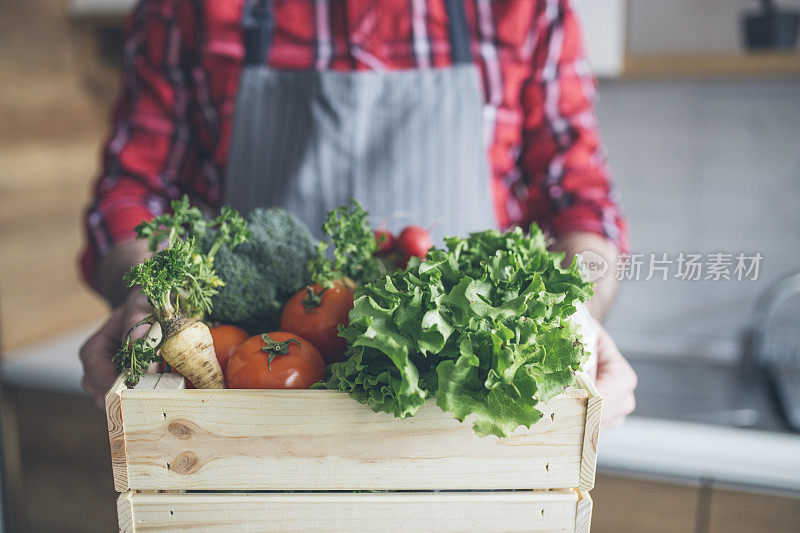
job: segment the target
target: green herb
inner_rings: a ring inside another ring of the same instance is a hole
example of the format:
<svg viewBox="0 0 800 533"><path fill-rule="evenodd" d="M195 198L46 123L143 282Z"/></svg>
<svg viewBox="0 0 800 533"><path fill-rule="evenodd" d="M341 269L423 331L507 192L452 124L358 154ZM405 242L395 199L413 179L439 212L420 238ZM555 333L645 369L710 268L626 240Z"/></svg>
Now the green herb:
<svg viewBox="0 0 800 533"><path fill-rule="evenodd" d="M112 358L112 362L116 373L120 374L127 369L130 371L126 379L126 386L133 387L138 383L140 376L146 371L150 364L154 362L158 359L157 348L157 343L147 335L143 338L132 341L130 336L137 327L154 322L154 317L150 314L141 321L133 326L129 331L125 337L122 345Z"/></svg>
<svg viewBox="0 0 800 533"><path fill-rule="evenodd" d="M144 221L135 228L138 239L147 239L150 250L155 253L161 245L166 242L166 248L171 247L190 230L194 235L205 233L205 223L202 213L199 208L191 206L189 196L185 194L182 198L171 202L172 213L164 214L155 217L149 221Z"/></svg>
<svg viewBox="0 0 800 533"><path fill-rule="evenodd" d="M322 229L329 238L329 242L320 242L317 246L317 254L307 265L313 281L323 287L331 287L334 280L347 276L359 284L374 280L386 273L386 268L374 255L378 248L374 235L367 219L368 214L356 200L351 200L349 205L337 208L329 212L327 221L323 225ZM333 260L329 259L327 253L332 244L333 250Z"/></svg>
<svg viewBox="0 0 800 533"><path fill-rule="evenodd" d="M574 382L574 372L586 358L577 328L568 318L575 312L575 304L591 297L591 284L582 279L575 263L565 270L559 266L564 255L547 252L543 233L534 225L526 236L520 228L504 233L493 230L472 234L467 238L446 238L447 250L432 250L425 261L412 257L407 270L387 275L357 289L348 327L340 327L340 334L348 341L348 360L332 365L327 387L349 392L354 398L378 411L387 411L399 417L412 416L428 398L435 396L438 405L461 421L475 414L474 430L480 435L508 436L518 425L529 427L543 415L536 406Z"/></svg>

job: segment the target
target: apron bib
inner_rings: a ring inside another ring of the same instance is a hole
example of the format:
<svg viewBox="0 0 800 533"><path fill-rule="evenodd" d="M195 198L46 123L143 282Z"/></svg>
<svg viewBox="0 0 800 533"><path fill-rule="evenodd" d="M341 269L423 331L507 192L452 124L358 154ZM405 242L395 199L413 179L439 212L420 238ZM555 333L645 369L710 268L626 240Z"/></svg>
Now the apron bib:
<svg viewBox="0 0 800 533"><path fill-rule="evenodd" d="M282 206L299 217L318 238L327 212L355 198L370 212L373 228L388 218L385 227L394 233L407 224L418 224L429 229L437 245L445 235L465 235L496 226L488 175L482 117L483 98L478 73L472 62L462 0L447 0L454 63L453 67L382 72L294 71L276 70L265 66L271 23L270 9L261 2L249 2L244 9L246 60L237 97L226 182L226 201L244 213L261 206Z"/></svg>

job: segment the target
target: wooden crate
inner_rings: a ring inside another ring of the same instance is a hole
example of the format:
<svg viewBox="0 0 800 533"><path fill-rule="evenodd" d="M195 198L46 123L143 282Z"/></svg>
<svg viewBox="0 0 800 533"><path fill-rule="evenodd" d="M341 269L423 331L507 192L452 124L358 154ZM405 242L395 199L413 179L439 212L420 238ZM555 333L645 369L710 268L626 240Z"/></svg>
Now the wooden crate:
<svg viewBox="0 0 800 533"><path fill-rule="evenodd" d="M386 413L376 413L341 392L322 390L186 390L183 379L171 374L145 376L135 389L127 389L120 378L106 396L106 401L115 485L120 493L120 525L128 530L225 526L251 530L256 523L282 530L361 529L379 522L383 530L404 521L417 530L519 530L566 531L588 527L592 503L585 492L593 487L602 400L586 375L578 375L579 387L569 389L540 407L545 416L529 430L522 428L508 438L476 437L469 423L461 424L430 401L411 419L399 420ZM298 493L254 491L358 491L363 490L394 491L382 493L304 492ZM304 504L321 512L302 512ZM230 495L218 491L247 491Z"/></svg>
<svg viewBox="0 0 800 533"><path fill-rule="evenodd" d="M592 502L586 491L554 491L490 492L380 493L198 493L177 494L126 492L118 500L120 530L127 533L138 531L156 532L165 531L268 531L291 532L326 531L437 532L490 531L589 532Z"/></svg>

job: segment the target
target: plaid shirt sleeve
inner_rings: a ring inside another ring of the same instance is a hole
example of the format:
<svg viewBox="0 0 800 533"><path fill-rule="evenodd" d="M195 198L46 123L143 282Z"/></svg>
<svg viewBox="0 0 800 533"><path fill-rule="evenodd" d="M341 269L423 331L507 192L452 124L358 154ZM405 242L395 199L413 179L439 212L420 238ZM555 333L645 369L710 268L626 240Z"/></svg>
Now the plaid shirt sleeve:
<svg viewBox="0 0 800 533"><path fill-rule="evenodd" d="M85 280L93 285L96 266L113 245L134 238L134 227L142 221L164 212L170 199L179 196L178 178L191 167L190 132L187 122L188 89L185 64L186 51L190 45L183 36L190 35L191 12L185 4L171 0L142 0L128 19L123 62L123 89L114 111L111 131L104 148L101 173L95 185L94 198L85 216L87 244L81 258L81 267Z"/></svg>
<svg viewBox="0 0 800 533"><path fill-rule="evenodd" d="M569 0L548 0L539 4L534 21L537 38L533 53L534 71L522 90L522 104L524 115L523 144L519 162L527 187L527 210L533 220L555 237L574 231L592 232L614 242L621 252L629 251L627 224L615 200L610 174L606 164L593 104L595 97L595 81L585 58L580 24Z"/></svg>

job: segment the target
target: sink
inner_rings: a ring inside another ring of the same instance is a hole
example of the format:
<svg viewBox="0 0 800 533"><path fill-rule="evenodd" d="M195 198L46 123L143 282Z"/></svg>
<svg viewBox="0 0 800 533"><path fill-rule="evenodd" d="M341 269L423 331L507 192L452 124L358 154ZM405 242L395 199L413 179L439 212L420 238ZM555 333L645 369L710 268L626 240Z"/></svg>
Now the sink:
<svg viewBox="0 0 800 533"><path fill-rule="evenodd" d="M792 432L783 417L770 379L765 371L752 365L723 362L698 358L669 358L637 357L632 355L629 361L639 376L639 386L636 393L637 399L636 415L654 418L781 432Z"/></svg>

